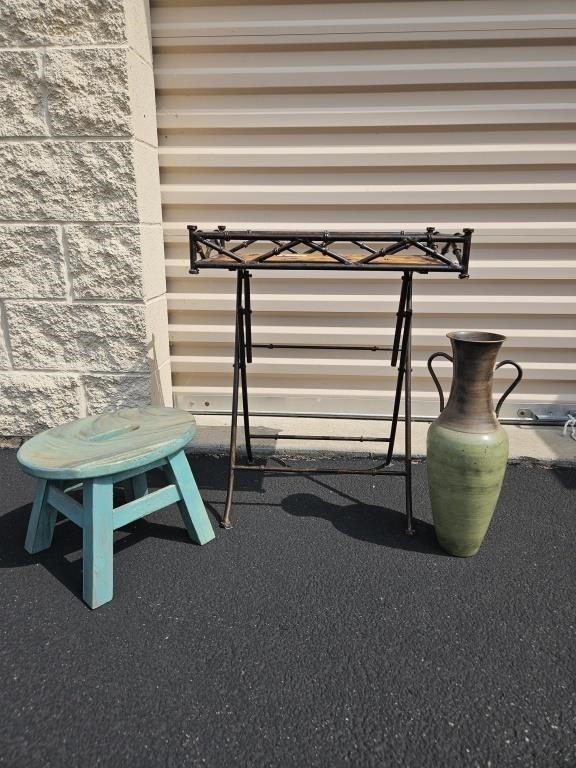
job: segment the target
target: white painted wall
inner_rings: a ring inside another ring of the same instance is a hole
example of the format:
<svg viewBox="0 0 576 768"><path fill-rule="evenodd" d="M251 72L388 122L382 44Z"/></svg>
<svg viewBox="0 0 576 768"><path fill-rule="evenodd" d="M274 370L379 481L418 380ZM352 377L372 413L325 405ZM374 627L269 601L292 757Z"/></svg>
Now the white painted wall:
<svg viewBox="0 0 576 768"><path fill-rule="evenodd" d="M0 6L0 166L0 436L24 436L69 419L112 407L171 401L153 75L146 0L54 0L48 4L37 0L5 0Z"/></svg>

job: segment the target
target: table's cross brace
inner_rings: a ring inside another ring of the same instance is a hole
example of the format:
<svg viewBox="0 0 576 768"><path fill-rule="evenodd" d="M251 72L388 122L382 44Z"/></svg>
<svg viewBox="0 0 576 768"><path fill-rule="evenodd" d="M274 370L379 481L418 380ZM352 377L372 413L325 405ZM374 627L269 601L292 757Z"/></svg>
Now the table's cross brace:
<svg viewBox="0 0 576 768"><path fill-rule="evenodd" d="M280 344L252 344L250 274L247 269L238 269L237 274L231 427L227 495L224 513L221 524L225 528L231 528L230 515L233 498L236 471L248 470L270 472L287 472L297 474L353 474L401 476L405 478L406 502L406 533L414 533L412 513L411 422L410 402L411 396L411 329L412 307L412 272L403 273L395 330L393 346L389 347L350 345L352 346ZM389 437L376 438L362 437L349 438L321 435L255 435L251 434L247 378L247 364L252 363L252 348L355 349L391 352L391 365L398 368L395 396ZM254 464L251 439L271 439L350 440L362 442L387 443L388 448L384 462L379 466L365 469L343 468L332 470L321 468L265 467ZM402 394L404 392L405 418L405 447L404 470L386 469L392 462L394 445L399 417ZM237 437L240 393L242 397L242 412L247 460L247 464L237 463Z"/></svg>

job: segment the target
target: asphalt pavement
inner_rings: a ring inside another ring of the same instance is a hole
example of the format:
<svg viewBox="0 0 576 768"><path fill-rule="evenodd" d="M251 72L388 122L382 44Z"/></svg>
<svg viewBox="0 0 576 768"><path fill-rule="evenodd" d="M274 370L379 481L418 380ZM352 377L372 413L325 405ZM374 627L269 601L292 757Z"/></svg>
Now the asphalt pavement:
<svg viewBox="0 0 576 768"><path fill-rule="evenodd" d="M12 449L0 451L0 704L0 765L15 768L169 767L334 768L341 766L392 768L551 768L576 765L576 469L509 465L502 495L483 548L475 558L459 559L444 555L435 542L427 495L425 462L414 466L417 537L403 535L403 487L401 479L360 476L240 475L232 530L224 531L215 524L225 497L226 461L218 457L190 456L190 461L216 528L216 540L203 547L190 543L174 506L117 531L114 562L115 598L93 612L81 602L81 532L68 521L58 523L52 549L31 557L22 549L34 483L19 471Z"/></svg>

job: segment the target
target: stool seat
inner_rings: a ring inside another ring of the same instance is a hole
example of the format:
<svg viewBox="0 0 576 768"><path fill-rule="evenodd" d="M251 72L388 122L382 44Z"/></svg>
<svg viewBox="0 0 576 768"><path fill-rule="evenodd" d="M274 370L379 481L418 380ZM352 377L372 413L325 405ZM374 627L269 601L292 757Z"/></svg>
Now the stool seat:
<svg viewBox="0 0 576 768"><path fill-rule="evenodd" d="M90 416L50 429L28 440L18 451L18 460L27 473L37 477L49 479L79 479L100 477L138 468L171 454L175 454L192 440L196 431L195 419L189 414L175 408L149 406L141 408L123 408L114 412Z"/></svg>
<svg viewBox="0 0 576 768"><path fill-rule="evenodd" d="M51 545L58 512L83 529L83 598L90 607L95 608L113 599L113 531L144 516L175 503L178 507L190 538L198 544L204 544L215 538L212 528L184 450L195 434L195 421L188 413L177 409L151 406L86 417L46 431L28 440L18 451L17 457L24 470L38 479L24 547L31 555L46 549ZM156 490L149 489L147 473L159 469L165 474L168 484ZM115 507L113 487L119 483L123 486L125 503ZM77 501L70 493L82 489L82 502Z"/></svg>

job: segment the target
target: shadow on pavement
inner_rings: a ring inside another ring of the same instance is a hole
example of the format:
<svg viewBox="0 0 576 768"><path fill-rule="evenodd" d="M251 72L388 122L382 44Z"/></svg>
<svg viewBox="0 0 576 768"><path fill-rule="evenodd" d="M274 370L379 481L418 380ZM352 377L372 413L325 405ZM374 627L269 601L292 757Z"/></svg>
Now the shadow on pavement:
<svg viewBox="0 0 576 768"><path fill-rule="evenodd" d="M563 486L569 489L576 489L576 473L573 469L567 468L554 468L553 471L558 480L563 484Z"/></svg>
<svg viewBox="0 0 576 768"><path fill-rule="evenodd" d="M347 536L371 543L391 548L449 557L439 546L436 540L433 525L421 520L414 520L416 536L408 536L404 533L405 525L405 515L397 510L358 502L345 506L335 505L313 494L297 493L285 498L282 503L282 507L288 514L298 517L314 517L329 521L339 531Z"/></svg>
<svg viewBox="0 0 576 768"><path fill-rule="evenodd" d="M27 504L0 516L0 540L2 544L0 551L0 568L26 567L36 564L41 565L68 589L81 598L82 592L82 529L60 515L55 528L53 542L50 548L32 555L27 553L23 547L32 504ZM185 528L178 525L168 525L141 518L114 532L114 555L150 537L168 540L185 542L193 546L198 546L189 537ZM213 525L217 524L212 520Z"/></svg>

